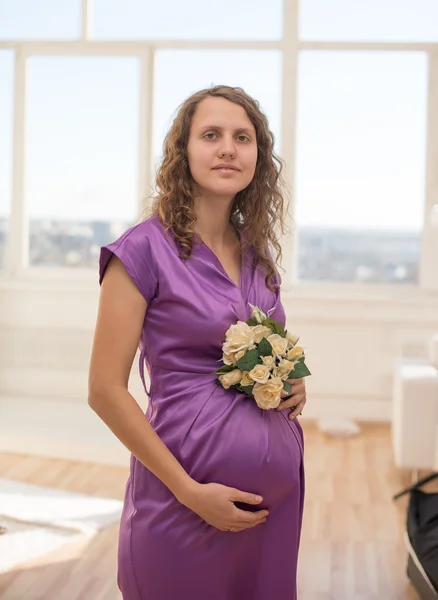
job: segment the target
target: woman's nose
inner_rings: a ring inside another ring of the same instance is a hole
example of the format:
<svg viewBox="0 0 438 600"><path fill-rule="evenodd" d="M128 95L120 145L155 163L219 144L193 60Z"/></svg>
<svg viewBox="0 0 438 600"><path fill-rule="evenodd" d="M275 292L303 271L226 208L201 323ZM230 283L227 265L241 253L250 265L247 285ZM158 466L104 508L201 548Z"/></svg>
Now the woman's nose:
<svg viewBox="0 0 438 600"><path fill-rule="evenodd" d="M235 142L233 138L224 136L221 143L219 150L219 156L228 156L232 157L236 155L236 151Z"/></svg>

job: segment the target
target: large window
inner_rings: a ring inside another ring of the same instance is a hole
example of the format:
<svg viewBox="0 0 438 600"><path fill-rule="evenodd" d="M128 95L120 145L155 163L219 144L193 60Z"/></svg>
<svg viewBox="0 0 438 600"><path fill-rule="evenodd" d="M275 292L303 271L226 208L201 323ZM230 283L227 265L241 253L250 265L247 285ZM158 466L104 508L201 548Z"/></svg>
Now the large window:
<svg viewBox="0 0 438 600"><path fill-rule="evenodd" d="M296 187L296 220L298 227L298 257L300 280L411 283L417 283L420 254L420 236L423 225L427 107L427 59L424 53L392 52L302 52L299 63L299 88Z"/></svg>
<svg viewBox="0 0 438 600"><path fill-rule="evenodd" d="M92 6L92 24L91 35L97 39L167 39L202 40L206 41L214 39L239 40L261 40L280 39L282 34L282 0L271 0L267 6L265 2L256 2L252 0L223 0L219 3L214 3L203 0L162 0L158 2L154 0L94 0Z"/></svg>
<svg viewBox="0 0 438 600"><path fill-rule="evenodd" d="M0 39L12 40L16 39L25 40L61 40L76 39L80 37L81 23L81 10L82 0L0 0Z"/></svg>
<svg viewBox="0 0 438 600"><path fill-rule="evenodd" d="M437 181L433 174L438 158L438 0L273 0L268 3L245 0L225 0L220 4L197 0L0 0L0 266L5 262L6 232L11 240L8 272L36 278L87 278L82 269L95 272L100 247L139 219L153 189L155 170L161 158L163 141L180 105L191 93L216 84L238 85L258 100L275 136L275 149L285 162L284 174L291 193L291 238L284 241L285 288L318 283L341 289L343 284L379 285L419 286L429 291L438 289L436 262ZM13 99L14 89L24 97Z"/></svg>
<svg viewBox="0 0 438 600"><path fill-rule="evenodd" d="M334 41L374 41L397 42L438 42L438 0L302 0L300 8L300 34L303 39Z"/></svg>
<svg viewBox="0 0 438 600"><path fill-rule="evenodd" d="M13 122L13 66L14 56L12 51L8 50L0 50L0 270L4 267L5 261L6 246L12 193L12 144Z"/></svg>
<svg viewBox="0 0 438 600"><path fill-rule="evenodd" d="M29 265L53 267L60 266L94 267L100 244L106 243L118 232L136 218L138 195L139 80L139 60L131 57L45 56L31 58L28 67L28 87L26 158L26 197L30 220Z"/></svg>

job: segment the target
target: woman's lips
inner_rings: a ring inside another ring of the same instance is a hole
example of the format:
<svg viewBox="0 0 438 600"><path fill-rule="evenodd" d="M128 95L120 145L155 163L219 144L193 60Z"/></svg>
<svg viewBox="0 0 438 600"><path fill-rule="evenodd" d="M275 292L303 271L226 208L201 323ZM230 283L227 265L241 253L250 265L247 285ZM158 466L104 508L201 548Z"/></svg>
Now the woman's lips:
<svg viewBox="0 0 438 600"><path fill-rule="evenodd" d="M217 166L219 167L214 167L213 170L218 171L224 173L229 173L238 172L238 170L236 167L226 166Z"/></svg>

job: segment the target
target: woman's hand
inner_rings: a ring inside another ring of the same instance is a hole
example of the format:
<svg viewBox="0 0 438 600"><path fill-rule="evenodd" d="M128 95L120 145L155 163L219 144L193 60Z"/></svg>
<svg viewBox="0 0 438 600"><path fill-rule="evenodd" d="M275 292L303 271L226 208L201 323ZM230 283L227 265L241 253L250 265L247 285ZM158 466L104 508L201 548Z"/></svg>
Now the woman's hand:
<svg viewBox="0 0 438 600"><path fill-rule="evenodd" d="M266 521L269 512L266 510L260 510L255 512L243 510L236 507L234 502L241 502L252 505L260 504L263 499L255 494L242 491L216 483L210 483L206 484L198 484L190 494L182 503L198 515L206 522L210 525L222 531L226 531L239 532L256 526Z"/></svg>
<svg viewBox="0 0 438 600"><path fill-rule="evenodd" d="M299 379L288 379L287 382L291 384L292 387L291 394L287 396L286 400L282 401L276 410L281 411L286 409L290 409L289 419L293 419L301 413L306 402L306 394L305 383L303 378Z"/></svg>

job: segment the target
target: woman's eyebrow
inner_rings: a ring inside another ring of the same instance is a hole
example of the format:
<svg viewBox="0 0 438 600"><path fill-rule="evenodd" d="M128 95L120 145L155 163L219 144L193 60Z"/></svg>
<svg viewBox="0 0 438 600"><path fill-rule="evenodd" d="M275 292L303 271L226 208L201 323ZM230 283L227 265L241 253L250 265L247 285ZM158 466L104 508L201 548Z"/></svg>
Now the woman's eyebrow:
<svg viewBox="0 0 438 600"><path fill-rule="evenodd" d="M224 129L223 127L215 125L204 125L200 128L207 130L207 129L211 129L219 131L223 131ZM252 134L255 132L254 131L248 128L244 127L240 128L236 128L235 133L243 133Z"/></svg>

